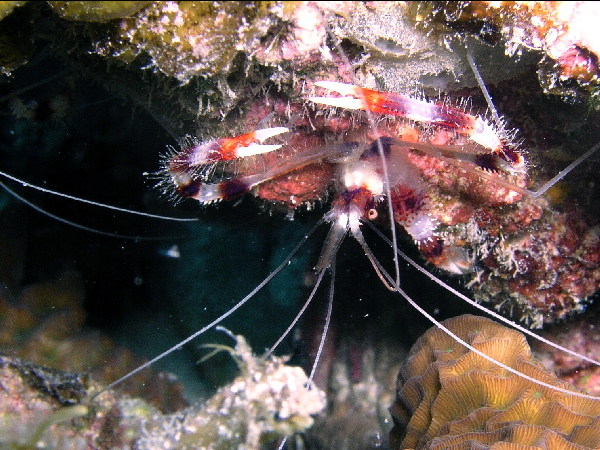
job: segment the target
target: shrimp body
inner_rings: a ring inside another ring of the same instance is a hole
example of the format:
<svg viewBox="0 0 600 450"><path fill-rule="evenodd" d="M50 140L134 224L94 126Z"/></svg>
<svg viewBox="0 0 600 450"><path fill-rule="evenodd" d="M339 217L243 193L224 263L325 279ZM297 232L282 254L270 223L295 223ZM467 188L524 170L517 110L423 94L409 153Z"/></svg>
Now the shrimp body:
<svg viewBox="0 0 600 450"><path fill-rule="evenodd" d="M309 97L311 103L354 109L367 109L388 118L378 126L376 139L364 118L355 117L352 125L342 130L334 129L330 118L323 121L320 109L312 110L303 105L290 107L302 113L291 128L277 126L231 138L223 138L186 147L170 156L165 162L166 181L172 183L180 196L195 199L204 204L237 198L250 191L266 201L284 201L287 208L296 209L300 204L293 197L308 198L304 203L316 202L328 192L335 192L331 210L326 220L349 230L357 229L357 222L377 219L377 209L391 201L395 221L413 238L425 258L439 267L455 273L468 273L473 267L468 251L453 243L446 243L439 231L439 226L449 222L455 224L456 219L444 217L444 206L432 203L440 188L428 181L433 171L445 176L458 173L452 164L466 165L470 184L460 189L476 192L481 190L479 174L492 171L498 179L515 173L522 180L524 159L518 152L509 160L497 131L481 118L468 114L460 109L390 93L383 93L334 82L317 82L318 87L354 95L360 98ZM500 188L492 183L486 185L489 192L479 192L479 203L508 204L519 200L521 196L507 188ZM495 135L495 143L479 144L483 132ZM268 145L247 144L251 140L270 139L280 142ZM323 184L321 190L305 194L301 191L311 189L316 178ZM277 190L286 185L294 186L287 200ZM379 145L383 149L389 179L385 180ZM433 134L422 130L419 123L433 128ZM290 118L275 116L272 121L282 123ZM236 148L236 158L231 159L231 148ZM371 199L365 200L365 193L369 193Z"/></svg>
<svg viewBox="0 0 600 450"><path fill-rule="evenodd" d="M523 230L541 216L546 206L538 193L528 190L527 164L517 146L506 142L506 134L485 119L448 103L439 104L394 93L379 92L331 81L314 82L316 93L320 89L344 95L326 97L308 96L308 101L288 102L286 108L282 108L277 97L264 99L261 108L276 131L285 125L289 132L273 135L269 144L279 148L235 159L208 162L192 168L172 163L183 158L176 152L164 163L168 181L182 179L174 185L180 196L196 199L203 204L238 198L249 192L271 208L281 209L289 214L303 207L309 208L327 198L331 199L331 211L325 215L326 221L346 231L344 235L356 235L350 231L367 222L381 224L391 217L413 240L425 260L446 271L471 277L473 282L507 283L506 271L521 276L524 284L531 277L537 277L534 264L522 264L522 253L503 244L504 230ZM570 304L577 303L593 293L591 283L585 294L569 287L573 278L565 274L565 282L548 291L523 288L519 306L527 305L523 316L539 327L546 310L539 310L540 298L548 310L560 317L568 313ZM349 203L357 205L359 213L348 215ZM324 256L316 267L327 267L328 258ZM375 116L375 122L367 121L366 112ZM366 191L372 197L365 203L362 199ZM536 242L531 242L532 251L538 252ZM351 227L348 223L348 217L354 217ZM338 244L331 244L334 255ZM504 208L505 213L499 215L498 208ZM496 251L494 246L508 247ZM556 289L563 291L556 298ZM366 215L363 205L369 205ZM563 219L552 221L558 225Z"/></svg>

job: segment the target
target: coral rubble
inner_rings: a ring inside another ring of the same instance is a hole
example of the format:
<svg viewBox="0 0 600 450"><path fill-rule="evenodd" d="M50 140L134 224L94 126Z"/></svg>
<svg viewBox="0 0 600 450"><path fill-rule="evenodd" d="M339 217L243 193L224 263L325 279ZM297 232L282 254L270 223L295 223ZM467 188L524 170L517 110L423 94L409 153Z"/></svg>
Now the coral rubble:
<svg viewBox="0 0 600 450"><path fill-rule="evenodd" d="M600 444L600 400L576 397L534 384L491 363L465 348L439 329L433 327L416 342L399 374L397 384L398 396L391 410L396 425L390 436L394 448L440 449L445 448L467 449L476 443L482 448L498 448L492 444L501 442L518 444L520 448L597 448ZM523 335L483 317L465 315L444 321L446 327L477 349L519 371L553 386L575 391L574 387L559 380L534 359Z"/></svg>
<svg viewBox="0 0 600 450"><path fill-rule="evenodd" d="M325 393L315 386L307 389L308 378L301 368L288 366L284 362L285 358L273 357L263 359L253 356L250 349L242 336L237 336L236 349L228 349L239 365L242 374L230 384L219 389L216 394L205 403L191 407L172 417L164 417L158 420L154 420L146 426L142 437L138 442L139 448L201 448L222 449L239 448L256 449L262 443L301 432L313 424L312 416L321 412L325 406Z"/></svg>
<svg viewBox="0 0 600 450"><path fill-rule="evenodd" d="M87 377L57 371L34 365L15 358L0 357L0 381L3 385L0 394L0 448L36 448L41 445L45 448L84 448L85 440L82 435L72 436L71 429L82 426L83 421L82 417L88 415L88 409L80 403L86 397L89 384ZM52 425L52 431L47 433ZM77 420L71 423L72 418Z"/></svg>

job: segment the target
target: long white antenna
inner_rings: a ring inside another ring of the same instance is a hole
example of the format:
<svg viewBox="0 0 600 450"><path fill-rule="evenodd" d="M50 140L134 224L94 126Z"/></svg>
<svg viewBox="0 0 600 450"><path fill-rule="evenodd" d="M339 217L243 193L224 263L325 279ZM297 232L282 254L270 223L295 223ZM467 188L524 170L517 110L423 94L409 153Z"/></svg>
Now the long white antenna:
<svg viewBox="0 0 600 450"><path fill-rule="evenodd" d="M480 88L485 98L495 123L502 137L506 137L506 133L505 131L503 122L499 115L491 97L483 79L476 65L473 57L471 51L467 51L467 59Z"/></svg>
<svg viewBox="0 0 600 450"><path fill-rule="evenodd" d="M95 394L92 398L93 399L144 369L150 366L161 359L177 350L197 337L216 326L240 308L252 298L277 275L285 268L299 250L306 242L312 234L325 220L321 219L300 241L288 255L280 265L275 269L260 283L248 294L231 308L198 331L162 353L120 378L111 383Z"/></svg>
<svg viewBox="0 0 600 450"><path fill-rule="evenodd" d="M128 214L157 219L172 221L185 222L198 221L198 218L180 218L153 214L114 206L74 196L39 186L31 183L4 172L0 171L0 176L9 179L18 183L24 187L31 188L38 191L86 204L95 206ZM62 222L69 223L68 221L64 221ZM12 191L10 193L14 195Z"/></svg>

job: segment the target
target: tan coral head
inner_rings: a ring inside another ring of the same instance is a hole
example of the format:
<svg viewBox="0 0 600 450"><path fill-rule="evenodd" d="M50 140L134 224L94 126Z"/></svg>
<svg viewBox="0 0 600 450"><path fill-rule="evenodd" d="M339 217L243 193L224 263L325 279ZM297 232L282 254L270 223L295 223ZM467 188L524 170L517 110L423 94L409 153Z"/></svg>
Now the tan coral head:
<svg viewBox="0 0 600 450"><path fill-rule="evenodd" d="M498 367L456 342L440 329L432 328L425 333L413 347L397 381L397 398L391 409L395 425L390 436L392 448L441 449L528 449L577 449L600 448L600 400L579 397L538 385ZM529 376L562 389L577 391L574 387L557 379L554 374L546 370L534 359L523 335L486 318L469 315L464 315L442 322L445 326L476 349Z"/></svg>

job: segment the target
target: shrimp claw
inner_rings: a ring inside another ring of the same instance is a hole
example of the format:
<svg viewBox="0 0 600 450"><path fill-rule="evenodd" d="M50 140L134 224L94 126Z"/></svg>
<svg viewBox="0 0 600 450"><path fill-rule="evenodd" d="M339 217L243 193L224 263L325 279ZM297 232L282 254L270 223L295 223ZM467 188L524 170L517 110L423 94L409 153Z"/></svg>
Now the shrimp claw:
<svg viewBox="0 0 600 450"><path fill-rule="evenodd" d="M466 136L475 143L489 150L503 159L510 167L512 171L521 171L525 164L523 156L512 148L507 147L505 141L496 127L481 116L475 116L462 110L443 103L432 102L395 93L381 92L343 83L328 81L319 81L314 85L339 93L345 97L310 97L311 102L337 107L355 110L364 110L374 113L391 115L405 118L418 122L428 123L441 126L453 130L457 133Z"/></svg>

